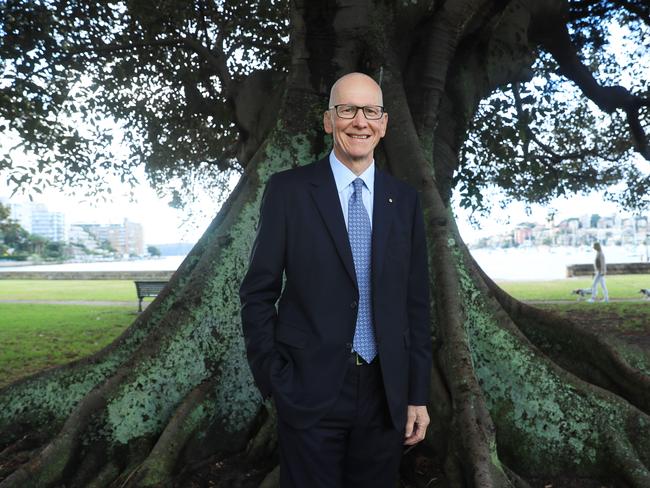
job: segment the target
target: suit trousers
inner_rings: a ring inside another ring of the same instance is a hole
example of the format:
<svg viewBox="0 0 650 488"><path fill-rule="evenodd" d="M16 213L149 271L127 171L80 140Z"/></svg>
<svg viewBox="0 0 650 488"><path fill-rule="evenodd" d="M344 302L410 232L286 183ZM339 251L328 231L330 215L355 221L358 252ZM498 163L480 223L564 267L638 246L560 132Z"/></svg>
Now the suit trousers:
<svg viewBox="0 0 650 488"><path fill-rule="evenodd" d="M351 355L342 389L335 403L329 412L312 427L297 430L278 418L278 433L280 457L280 488L396 488L398 473L403 447L403 432L394 428L389 412L378 357L370 364L356 365L355 355Z"/></svg>

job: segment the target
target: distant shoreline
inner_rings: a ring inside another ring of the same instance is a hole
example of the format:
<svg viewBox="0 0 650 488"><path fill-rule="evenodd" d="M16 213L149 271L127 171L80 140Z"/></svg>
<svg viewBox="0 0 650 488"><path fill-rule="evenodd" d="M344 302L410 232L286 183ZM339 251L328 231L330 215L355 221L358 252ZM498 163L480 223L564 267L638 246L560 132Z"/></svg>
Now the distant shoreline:
<svg viewBox="0 0 650 488"><path fill-rule="evenodd" d="M17 274L22 273L43 272L47 273L58 272L74 273L77 272L122 272L126 273L133 272L171 272L175 271L187 255L179 255L177 256L166 256L150 258L125 260L116 260L86 261L82 262L76 261L41 263L13 262L9 265L0 261L0 275L8 273Z"/></svg>

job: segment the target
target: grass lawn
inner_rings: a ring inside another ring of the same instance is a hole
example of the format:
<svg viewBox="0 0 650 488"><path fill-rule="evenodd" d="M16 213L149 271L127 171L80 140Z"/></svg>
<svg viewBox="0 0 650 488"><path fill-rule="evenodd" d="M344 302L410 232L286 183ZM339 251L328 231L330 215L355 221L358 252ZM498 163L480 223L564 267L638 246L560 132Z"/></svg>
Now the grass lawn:
<svg viewBox="0 0 650 488"><path fill-rule="evenodd" d="M97 351L117 337L136 318L136 313L129 307L101 307L69 305L0 304L0 387L37 371L77 359ZM650 337L650 301L644 302L633 302L546 304L536 305L578 318L586 319L598 330L607 335L642 334L646 337ZM638 343L638 338L629 336Z"/></svg>
<svg viewBox="0 0 650 488"><path fill-rule="evenodd" d="M0 303L0 387L39 370L74 360L95 352L116 338L136 317L135 308L115 306L16 304ZM576 302L570 290L590 287L591 278L575 278L549 281L499 282L503 288L517 298L523 300L567 300L566 304L538 304L558 311L586 319L605 333L640 333L650 337L650 301L599 303ZM82 281L60 280L0 280L0 300L77 300L100 301L137 301L133 281L114 281L92 280ZM650 288L650 275L619 275L606 278L611 298L640 299L639 288Z"/></svg>
<svg viewBox="0 0 650 488"><path fill-rule="evenodd" d="M137 301L134 282L127 280L0 280L0 300L75 300L98 301ZM509 293L520 300L576 300L576 296L570 292L578 288L590 288L592 279L588 277L544 281L499 281L498 284ZM650 288L650 275L613 275L607 277L607 285L611 299L640 299L644 297L638 291L642 288Z"/></svg>
<svg viewBox="0 0 650 488"><path fill-rule="evenodd" d="M576 300L576 295L571 294L572 290L580 288L591 288L592 278L587 277L545 281L498 281L499 286L516 298L522 300ZM642 288L650 288L650 275L613 275L605 277L610 299L641 299L644 297L638 292Z"/></svg>
<svg viewBox="0 0 650 488"><path fill-rule="evenodd" d="M130 307L100 307L69 305L11 304L0 304L0 387L42 369L72 361L95 352L112 341L136 318L136 312Z"/></svg>
<svg viewBox="0 0 650 488"><path fill-rule="evenodd" d="M136 289L133 281L125 280L0 280L0 300L73 300L96 301L126 301L137 302Z"/></svg>

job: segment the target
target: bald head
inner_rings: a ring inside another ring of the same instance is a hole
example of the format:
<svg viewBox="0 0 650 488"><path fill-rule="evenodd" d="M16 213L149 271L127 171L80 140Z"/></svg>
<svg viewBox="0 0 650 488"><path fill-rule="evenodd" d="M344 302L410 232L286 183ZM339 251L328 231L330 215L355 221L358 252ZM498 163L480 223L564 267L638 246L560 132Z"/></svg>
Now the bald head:
<svg viewBox="0 0 650 488"><path fill-rule="evenodd" d="M329 108L341 103L349 103L341 100L341 94L351 92L359 92L372 95L375 100L373 104L383 106L383 96L380 86L370 77L362 73L354 72L345 75L338 79L331 88L329 102Z"/></svg>
<svg viewBox="0 0 650 488"><path fill-rule="evenodd" d="M370 77L361 73L350 73L338 79L331 89L328 109L323 113L323 121L325 133L333 135L333 152L337 159L358 176L373 163L373 151L386 132L388 116L383 110L383 98L380 86ZM343 110L340 115L339 109Z"/></svg>

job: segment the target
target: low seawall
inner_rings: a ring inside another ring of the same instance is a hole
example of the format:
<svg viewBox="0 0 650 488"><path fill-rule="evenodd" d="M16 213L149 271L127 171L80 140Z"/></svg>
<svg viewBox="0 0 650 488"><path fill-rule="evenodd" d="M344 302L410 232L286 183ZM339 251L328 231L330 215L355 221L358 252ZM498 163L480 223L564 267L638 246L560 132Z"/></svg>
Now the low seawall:
<svg viewBox="0 0 650 488"><path fill-rule="evenodd" d="M140 271L0 271L0 280L127 280L131 281L140 280L165 281L169 280L173 274L173 271L156 271L142 270Z"/></svg>
<svg viewBox="0 0 650 488"><path fill-rule="evenodd" d="M613 275L646 274L650 274L650 263L646 262L637 262L635 263L615 263L607 264L607 275ZM594 276L594 266L591 264L576 264L567 266L566 271L567 278L579 276Z"/></svg>

